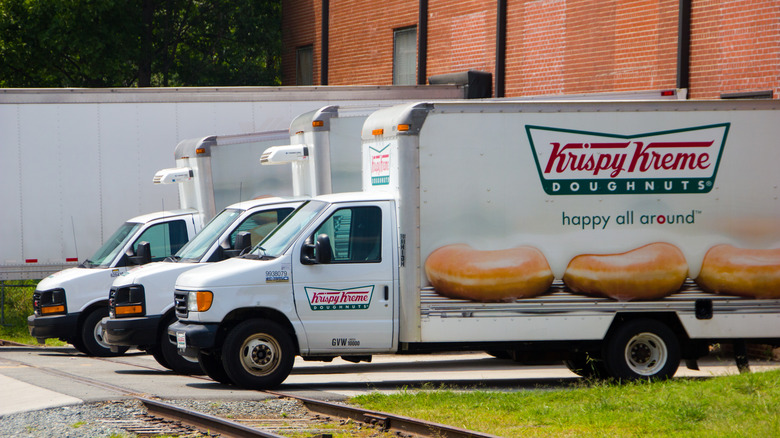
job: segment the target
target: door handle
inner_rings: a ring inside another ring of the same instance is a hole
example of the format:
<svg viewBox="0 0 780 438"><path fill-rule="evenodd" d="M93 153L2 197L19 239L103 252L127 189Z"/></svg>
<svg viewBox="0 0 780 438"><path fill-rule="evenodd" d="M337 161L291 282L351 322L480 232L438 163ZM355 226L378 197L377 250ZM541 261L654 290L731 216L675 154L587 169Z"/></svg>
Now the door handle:
<svg viewBox="0 0 780 438"><path fill-rule="evenodd" d="M384 288L384 300L387 301L389 300L389 286L385 285Z"/></svg>

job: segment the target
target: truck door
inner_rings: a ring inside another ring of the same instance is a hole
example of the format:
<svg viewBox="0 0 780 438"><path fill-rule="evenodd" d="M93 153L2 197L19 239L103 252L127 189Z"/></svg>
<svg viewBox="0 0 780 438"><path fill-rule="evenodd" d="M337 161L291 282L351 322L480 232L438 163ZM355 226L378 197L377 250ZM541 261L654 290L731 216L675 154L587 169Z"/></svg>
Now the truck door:
<svg viewBox="0 0 780 438"><path fill-rule="evenodd" d="M343 206L336 209L307 236L304 243L298 245L293 255L293 283L297 312L304 326L311 353L334 352L344 354L390 351L393 347L395 297L393 293L396 283L390 203L380 204ZM313 248L319 236L320 243L329 242L328 247ZM324 257L315 251L330 252L330 257ZM321 262L313 262L318 257Z"/></svg>

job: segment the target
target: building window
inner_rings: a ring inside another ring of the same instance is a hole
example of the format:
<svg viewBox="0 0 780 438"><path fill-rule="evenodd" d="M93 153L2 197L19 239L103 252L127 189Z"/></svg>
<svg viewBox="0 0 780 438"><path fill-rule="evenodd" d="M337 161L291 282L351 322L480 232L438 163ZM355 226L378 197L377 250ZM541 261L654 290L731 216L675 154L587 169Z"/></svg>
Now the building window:
<svg viewBox="0 0 780 438"><path fill-rule="evenodd" d="M416 84L416 69L417 47L417 31L416 27L407 28L394 30L393 72L393 85L412 85Z"/></svg>
<svg viewBox="0 0 780 438"><path fill-rule="evenodd" d="M296 85L313 85L313 45L298 48L296 51Z"/></svg>

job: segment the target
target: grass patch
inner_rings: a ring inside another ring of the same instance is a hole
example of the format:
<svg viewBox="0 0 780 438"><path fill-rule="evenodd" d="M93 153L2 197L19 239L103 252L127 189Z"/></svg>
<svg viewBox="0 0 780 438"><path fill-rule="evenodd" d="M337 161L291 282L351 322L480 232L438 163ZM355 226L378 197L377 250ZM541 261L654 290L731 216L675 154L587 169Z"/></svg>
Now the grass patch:
<svg viewBox="0 0 780 438"><path fill-rule="evenodd" d="M38 281L36 280L28 280L21 282L14 282L11 284L22 284L26 287L5 287L5 297L4 304L1 310L4 324L0 325L0 339L30 345L38 345L37 339L29 335L27 324L27 317L33 314L32 301L32 296ZM57 346L62 346L67 344L56 339L46 339L46 345Z"/></svg>
<svg viewBox="0 0 780 438"><path fill-rule="evenodd" d="M638 382L625 384L585 381L571 388L549 391L488 392L484 391L466 392L418 390L392 394L373 393L352 398L350 402L369 409L408 416L505 437L557 437L580 436L610 437L615 436L733 437L780 436L780 370L719 377L705 380L691 379L677 379L661 382Z"/></svg>

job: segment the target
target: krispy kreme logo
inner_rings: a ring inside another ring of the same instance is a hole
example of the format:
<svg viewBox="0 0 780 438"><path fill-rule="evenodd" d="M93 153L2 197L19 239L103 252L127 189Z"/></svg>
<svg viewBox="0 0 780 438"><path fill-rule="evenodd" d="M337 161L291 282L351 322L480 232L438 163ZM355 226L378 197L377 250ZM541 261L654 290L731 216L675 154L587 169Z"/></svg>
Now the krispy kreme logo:
<svg viewBox="0 0 780 438"><path fill-rule="evenodd" d="M374 286L372 285L340 290L309 287L305 287L305 289L311 310L317 311L322 310L353 310L368 309L370 304Z"/></svg>
<svg viewBox="0 0 780 438"><path fill-rule="evenodd" d="M388 185L390 177L390 165L389 144L377 148L369 147L371 163L370 161L371 185Z"/></svg>
<svg viewBox="0 0 780 438"><path fill-rule="evenodd" d="M677 130L628 136L527 125L526 130L544 190L550 195L597 194L707 193L712 189L730 124L726 123Z"/></svg>

